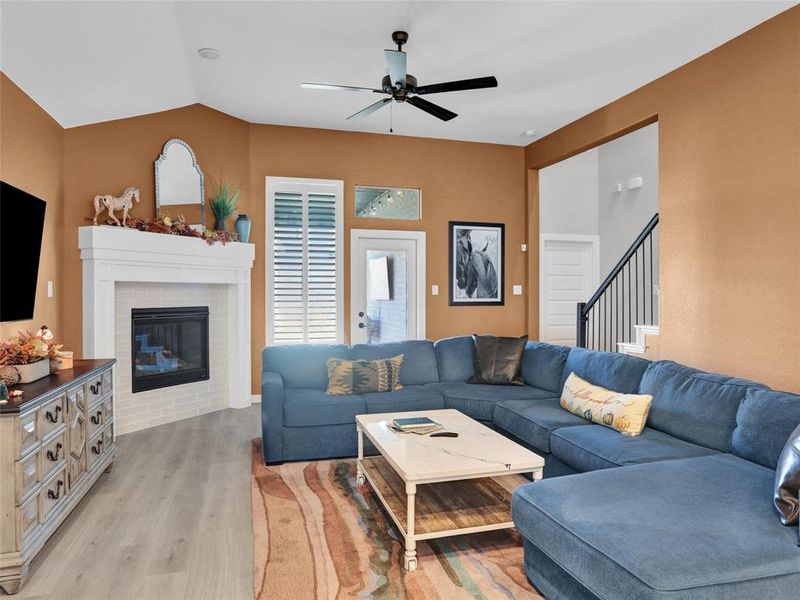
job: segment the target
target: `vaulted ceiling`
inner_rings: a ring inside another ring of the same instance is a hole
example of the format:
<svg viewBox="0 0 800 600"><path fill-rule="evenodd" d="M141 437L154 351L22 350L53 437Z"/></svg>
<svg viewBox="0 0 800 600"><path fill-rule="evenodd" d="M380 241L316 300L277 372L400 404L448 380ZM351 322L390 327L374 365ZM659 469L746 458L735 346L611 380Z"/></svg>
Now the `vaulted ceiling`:
<svg viewBox="0 0 800 600"><path fill-rule="evenodd" d="M251 122L387 133L391 117L396 134L524 145L686 63L792 6L796 2L710 1L611 2L600 0L591 2L6 2L0 3L0 68L63 126L70 127L155 112L198 102ZM460 114L446 124L408 105L395 105L359 122L344 118L377 99L367 94L300 89L302 80L378 88L385 71L383 48L392 48L390 34L395 29L409 30L408 69L423 84L489 75L499 79L499 88L425 97ZM201 59L195 51L202 47L218 48L222 57L212 61Z"/></svg>

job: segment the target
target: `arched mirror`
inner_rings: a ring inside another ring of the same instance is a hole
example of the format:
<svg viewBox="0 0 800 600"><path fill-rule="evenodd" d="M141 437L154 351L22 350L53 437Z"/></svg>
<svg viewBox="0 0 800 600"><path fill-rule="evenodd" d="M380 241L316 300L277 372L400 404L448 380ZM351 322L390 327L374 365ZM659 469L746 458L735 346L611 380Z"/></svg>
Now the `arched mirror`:
<svg viewBox="0 0 800 600"><path fill-rule="evenodd" d="M165 207L176 207L168 212L173 216L183 213L188 223L195 223L199 220L204 229L206 225L204 185L204 175L198 164L194 153L188 143L180 139L171 139L165 143L162 153L155 162L156 214L161 215Z"/></svg>

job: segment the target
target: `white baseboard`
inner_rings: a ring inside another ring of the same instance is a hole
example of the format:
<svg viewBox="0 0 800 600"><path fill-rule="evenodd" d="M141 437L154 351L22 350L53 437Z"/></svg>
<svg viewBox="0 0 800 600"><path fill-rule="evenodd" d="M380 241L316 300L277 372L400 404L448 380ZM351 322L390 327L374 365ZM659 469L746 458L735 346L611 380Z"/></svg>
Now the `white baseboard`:
<svg viewBox="0 0 800 600"><path fill-rule="evenodd" d="M259 394L254 394L252 395L251 396L251 404L260 403L261 401L261 395Z"/></svg>

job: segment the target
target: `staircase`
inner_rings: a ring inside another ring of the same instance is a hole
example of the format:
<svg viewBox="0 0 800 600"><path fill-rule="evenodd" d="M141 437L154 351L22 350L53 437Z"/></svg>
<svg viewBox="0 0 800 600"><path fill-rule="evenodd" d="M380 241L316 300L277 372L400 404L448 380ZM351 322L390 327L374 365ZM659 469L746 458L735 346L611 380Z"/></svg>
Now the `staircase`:
<svg viewBox="0 0 800 600"><path fill-rule="evenodd" d="M648 347L647 336L658 335L658 262L653 252L658 250L657 228L660 216L656 213L637 237L590 299L577 304L577 346L597 350L621 352L627 354L643 354Z"/></svg>

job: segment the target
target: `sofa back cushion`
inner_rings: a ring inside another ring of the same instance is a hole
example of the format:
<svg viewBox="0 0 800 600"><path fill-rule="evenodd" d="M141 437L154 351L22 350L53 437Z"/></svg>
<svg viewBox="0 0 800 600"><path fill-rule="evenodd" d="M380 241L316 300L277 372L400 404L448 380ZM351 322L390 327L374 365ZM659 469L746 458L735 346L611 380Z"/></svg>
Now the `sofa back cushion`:
<svg viewBox="0 0 800 600"><path fill-rule="evenodd" d="M570 349L559 383L559 393L570 374L574 372L580 377L592 384L622 393L637 393L642 376L650 362L643 359L613 352L604 352L575 347Z"/></svg>
<svg viewBox="0 0 800 600"><path fill-rule="evenodd" d="M364 344L355 345L351 349L351 358L355 360L371 360L391 358L400 355L404 355L403 365L400 374L400 384L405 385L414 385L439 382L439 376L433 342L427 340L411 340L407 341L370 345Z"/></svg>
<svg viewBox="0 0 800 600"><path fill-rule="evenodd" d="M466 382L474 375L475 344L472 336L458 336L437 340L434 345L440 380L444 382Z"/></svg>
<svg viewBox="0 0 800 600"><path fill-rule="evenodd" d="M570 348L563 346L553 345L541 342L528 342L523 354L522 367L522 378L525 383L532 386L554 392L554 394L558 394L562 391L561 378Z"/></svg>
<svg viewBox="0 0 800 600"><path fill-rule="evenodd" d="M731 447L734 454L775 470L781 452L794 429L800 425L800 396L790 393L764 389L750 388L747 392L736 413L736 424L731 437Z"/></svg>
<svg viewBox="0 0 800 600"><path fill-rule="evenodd" d="M735 425L736 415L739 405L750 387L764 387L754 382L718 374L708 373L670 361L658 361L651 364L643 376L639 391L654 396L647 425L680 439L729 453L731 434Z"/></svg>
<svg viewBox="0 0 800 600"><path fill-rule="evenodd" d="M302 344L298 345L272 346L264 348L262 355L262 370L266 372L277 372L282 376L285 389L296 388L317 389L326 390L328 382L327 360L331 358L350 358L350 350L347 346L339 344Z"/></svg>

